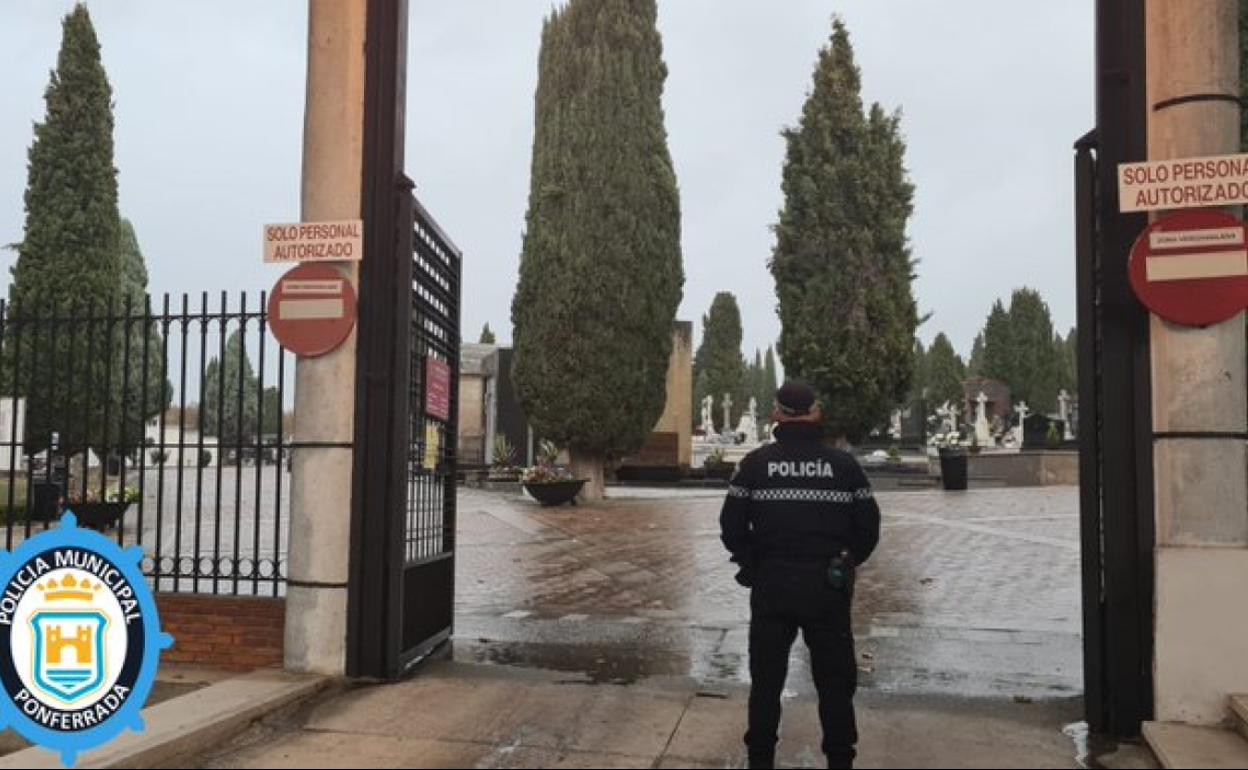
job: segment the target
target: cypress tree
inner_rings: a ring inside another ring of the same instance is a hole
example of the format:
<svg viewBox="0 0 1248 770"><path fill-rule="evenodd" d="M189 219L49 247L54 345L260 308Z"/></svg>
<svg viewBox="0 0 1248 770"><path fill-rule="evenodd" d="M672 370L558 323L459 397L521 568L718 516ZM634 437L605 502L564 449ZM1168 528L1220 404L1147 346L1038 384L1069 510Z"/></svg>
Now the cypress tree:
<svg viewBox="0 0 1248 770"><path fill-rule="evenodd" d="M914 372L909 400L913 401L926 398L930 389L930 379L927 368L927 352L921 340L916 338L914 342L913 359Z"/></svg>
<svg viewBox="0 0 1248 770"><path fill-rule="evenodd" d="M714 420L718 431L732 430L748 402L749 393L746 387L746 368L741 354L742 330L739 308L735 296L728 292L720 292L714 298L708 313L702 317L702 338L694 359L695 381L703 375L702 386L706 390L694 395L699 399L710 393L715 399ZM732 397L731 424L723 425L722 403L725 393Z"/></svg>
<svg viewBox="0 0 1248 770"><path fill-rule="evenodd" d="M172 387L166 378L160 334L155 321L142 321L147 305L148 271L132 222L123 218L120 223L121 283L122 299L118 311L130 314L124 332L129 338L129 350L118 333L114 353L119 364L114 371L121 372L123 366L129 371L125 377L114 375L113 386L121 397L122 408L117 414L119 423L110 434L110 439L123 443L126 450L143 441L145 422L158 415L172 399ZM146 372L147 383L145 388L143 379ZM146 349L146 371L143 365Z"/></svg>
<svg viewBox="0 0 1248 770"><path fill-rule="evenodd" d="M223 358L214 355L208 362L204 371L204 392L201 410L205 435L216 436L221 443L223 452L235 448L230 446L253 441L259 428L258 415L259 395L256 376L239 331L235 330L227 338Z"/></svg>
<svg viewBox="0 0 1248 770"><path fill-rule="evenodd" d="M529 201L517 289L512 304L515 350L514 373L519 396L537 433L569 448L574 472L587 479L585 498L600 497L604 462L639 450L663 410L673 324L682 293L679 202L675 174L667 146L661 99L666 74L654 0L572 0L545 20L541 39Z"/></svg>
<svg viewBox="0 0 1248 770"><path fill-rule="evenodd" d="M1009 315L1001 301L997 300L993 304L980 337L982 339L981 376L998 380L1013 387L1011 380L1015 377L1014 345ZM1016 403L1019 399L1017 392L1012 392L1012 398Z"/></svg>
<svg viewBox="0 0 1248 770"><path fill-rule="evenodd" d="M770 265L777 289L782 330L779 351L788 375L806 380L819 392L830 435L855 441L886 420L895 405L902 402L911 385L914 362L912 346L918 317L911 287L913 266L904 229L912 208L913 188L906 176L899 118L876 105L865 115L860 94L860 77L845 24L836 18L829 45L820 51L813 84L797 128L784 131L787 147L782 186L786 201L775 229L777 238Z"/></svg>
<svg viewBox="0 0 1248 770"><path fill-rule="evenodd" d="M37 451L47 446L52 431L59 433L62 448L72 452L101 441L109 429L104 424L105 414L117 412L116 394L100 391L110 374L105 325L86 321L90 313L100 317L109 307L118 308L122 297L120 235L121 231L113 141L112 91L100 58L100 46L86 7L80 3L64 17L61 48L45 94L46 117L34 126L34 138L29 151L23 239L15 247L18 254L9 291L11 318L42 316L83 317L82 323L63 325L55 338L25 341L40 346L38 361L21 361L21 380L15 388L27 397L27 451ZM13 350L6 350L6 360L11 367Z"/></svg>
<svg viewBox="0 0 1248 770"><path fill-rule="evenodd" d="M961 405L964 399L964 383L966 379L966 367L960 356L956 352L945 333L938 333L925 357L925 367L928 386L928 402L933 405L939 405L947 401Z"/></svg>
<svg viewBox="0 0 1248 770"><path fill-rule="evenodd" d="M485 344L492 345L496 343L496 339L495 335L491 329L488 322L483 327L479 340L479 344Z"/></svg>
<svg viewBox="0 0 1248 770"><path fill-rule="evenodd" d="M984 336L982 332L977 334L974 340L970 357L967 366L969 377L980 377L984 376L983 372L984 366L983 362L984 356Z"/></svg>
<svg viewBox="0 0 1248 770"><path fill-rule="evenodd" d="M1013 401L1026 401L1033 411L1042 413L1055 408L1061 377L1061 357L1055 344L1050 309L1037 292L1025 288L1014 291L1008 313L999 301L994 304L984 330L984 376L1004 382L1010 386Z"/></svg>
<svg viewBox="0 0 1248 770"><path fill-rule="evenodd" d="M773 405L775 394L779 387L776 361L774 348L769 345L764 358L763 391L760 401L760 413L766 415Z"/></svg>
<svg viewBox="0 0 1248 770"><path fill-rule="evenodd" d="M751 366L749 393L757 402L758 415L760 422L765 420L774 393L767 390L766 373L762 351L756 348L754 360Z"/></svg>

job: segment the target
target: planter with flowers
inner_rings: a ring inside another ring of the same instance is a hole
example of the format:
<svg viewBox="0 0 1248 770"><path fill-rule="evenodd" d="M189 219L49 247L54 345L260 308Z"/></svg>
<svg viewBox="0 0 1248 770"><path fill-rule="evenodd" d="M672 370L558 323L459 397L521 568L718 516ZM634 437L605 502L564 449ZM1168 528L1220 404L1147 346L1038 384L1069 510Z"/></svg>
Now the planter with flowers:
<svg viewBox="0 0 1248 770"><path fill-rule="evenodd" d="M129 488L123 491L111 491L102 497L97 490L89 490L84 494L80 491L73 491L63 502L62 511L72 511L78 519L78 525L102 532L117 526L127 509L140 499L139 489Z"/></svg>
<svg viewBox="0 0 1248 770"><path fill-rule="evenodd" d="M959 491L968 489L968 450L961 440L961 435L955 430L937 437L933 442L939 452L943 488L948 491Z"/></svg>
<svg viewBox="0 0 1248 770"><path fill-rule="evenodd" d="M523 470L519 479L527 493L543 506L555 506L570 503L575 504L575 500L585 483L585 479L575 479L566 468L557 464L558 448L551 442L543 440L538 455L538 463Z"/></svg>

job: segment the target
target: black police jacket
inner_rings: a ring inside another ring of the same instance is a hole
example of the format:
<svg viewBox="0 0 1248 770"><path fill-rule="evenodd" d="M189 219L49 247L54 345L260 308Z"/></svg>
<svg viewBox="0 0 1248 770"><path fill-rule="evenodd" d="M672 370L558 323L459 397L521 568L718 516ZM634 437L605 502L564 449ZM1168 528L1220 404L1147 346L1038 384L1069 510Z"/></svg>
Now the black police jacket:
<svg viewBox="0 0 1248 770"><path fill-rule="evenodd" d="M736 562L747 570L762 561L811 561L831 559L847 548L858 565L866 562L879 541L880 511L864 472L851 454L824 445L821 427L814 424L784 422L775 429L775 442L753 451L742 460L732 480L720 517L722 541Z"/></svg>

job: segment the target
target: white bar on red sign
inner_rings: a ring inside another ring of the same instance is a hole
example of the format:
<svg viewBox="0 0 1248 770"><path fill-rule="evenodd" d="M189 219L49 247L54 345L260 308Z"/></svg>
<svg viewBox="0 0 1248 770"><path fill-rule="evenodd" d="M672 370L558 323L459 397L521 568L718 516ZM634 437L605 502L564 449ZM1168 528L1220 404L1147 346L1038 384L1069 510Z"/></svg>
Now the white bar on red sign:
<svg viewBox="0 0 1248 770"><path fill-rule="evenodd" d="M1150 233L1150 248L1156 250L1243 245L1245 240L1245 232L1243 227L1229 227L1175 231L1154 231Z"/></svg>
<svg viewBox="0 0 1248 770"><path fill-rule="evenodd" d="M1248 250L1213 252L1151 256L1147 259L1147 280L1154 282L1192 280L1248 276Z"/></svg>
<svg viewBox="0 0 1248 770"><path fill-rule="evenodd" d="M279 305L279 319L284 320L306 320L337 319L344 316L344 304L341 298L318 299L280 300Z"/></svg>
<svg viewBox="0 0 1248 770"><path fill-rule="evenodd" d="M281 288L283 294L298 295L314 294L319 295L339 295L342 291L342 280L298 279L296 280L283 280Z"/></svg>

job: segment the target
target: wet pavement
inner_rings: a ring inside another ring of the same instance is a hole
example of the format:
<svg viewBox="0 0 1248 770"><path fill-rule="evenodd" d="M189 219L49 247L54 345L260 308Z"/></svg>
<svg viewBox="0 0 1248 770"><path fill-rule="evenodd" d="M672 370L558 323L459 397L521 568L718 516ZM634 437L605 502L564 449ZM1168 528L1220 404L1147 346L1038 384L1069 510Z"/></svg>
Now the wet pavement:
<svg viewBox="0 0 1248 770"><path fill-rule="evenodd" d="M718 514L723 493L700 491L656 498L651 490L591 507L543 509L519 497L466 489L460 497L455 656L457 660L528 666L582 673L592 681L628 683L650 676L688 676L704 682L746 682L748 595L737 583L718 538ZM1052 488L880 493L883 521L880 548L861 572L854 606L864 688L964 696L1071 697L1081 692L1077 488ZM797 644L791 685L798 693L808 687L804 653Z"/></svg>
<svg viewBox="0 0 1248 770"><path fill-rule="evenodd" d="M602 505L546 509L518 496L465 488L459 500L456 630L452 650L403 683L350 689L295 714L275 717L198 765L222 767L741 767L746 696L748 602L719 543L717 519L722 492L615 489L616 497ZM855 613L861 681L858 700L861 767L1079 767L1095 764L1080 718L1079 554L1076 488L882 492L883 532L879 551L861 573ZM817 718L805 651L798 642L790 672L779 757L782 766L821 767ZM1105 764L1116 767L1153 767L1147 753L1129 746ZM1096 745L1098 756L1117 747Z"/></svg>

